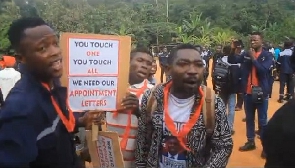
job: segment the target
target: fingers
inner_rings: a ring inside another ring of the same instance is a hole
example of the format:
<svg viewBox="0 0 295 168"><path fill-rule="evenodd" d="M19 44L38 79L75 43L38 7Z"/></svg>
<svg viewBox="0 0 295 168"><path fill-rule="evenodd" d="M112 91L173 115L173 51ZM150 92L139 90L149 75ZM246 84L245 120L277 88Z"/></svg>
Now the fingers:
<svg viewBox="0 0 295 168"><path fill-rule="evenodd" d="M137 95L129 94L124 98L123 97L121 104L124 108L125 109L131 108L135 108L139 106L139 101L137 97L135 96Z"/></svg>

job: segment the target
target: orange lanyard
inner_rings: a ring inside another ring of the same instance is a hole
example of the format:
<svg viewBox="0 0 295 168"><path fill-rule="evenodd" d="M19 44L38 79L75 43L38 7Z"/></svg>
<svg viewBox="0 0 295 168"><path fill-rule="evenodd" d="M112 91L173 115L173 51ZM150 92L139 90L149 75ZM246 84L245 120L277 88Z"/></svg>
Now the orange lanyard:
<svg viewBox="0 0 295 168"><path fill-rule="evenodd" d="M187 123L185 123L185 124L179 132L178 133L173 120L170 116L168 110L168 99L169 91L172 85L172 82L169 82L164 89L164 117L165 115L164 121L168 130L170 131L173 136L177 137L177 138L180 143L180 144L185 150L190 151L190 150L186 145L186 137L199 118L204 100L203 92L201 88L200 86L199 91L200 93L202 98L199 105L194 112L193 116L191 117Z"/></svg>
<svg viewBox="0 0 295 168"><path fill-rule="evenodd" d="M147 88L148 82L146 79L144 82L144 84L140 89L134 88L129 88L130 93L131 92L135 92L137 97L140 98L140 97L144 92Z"/></svg>
<svg viewBox="0 0 295 168"><path fill-rule="evenodd" d="M72 111L68 108L69 118L68 120L65 115L63 113L58 104L54 98L52 94L51 95L51 100L56 112L57 112L57 113L62 121L62 122L66 128L68 132L73 132L73 131L75 127L75 119ZM42 83L42 84L50 93L50 88L48 84ZM68 103L66 100L67 105L68 107Z"/></svg>
<svg viewBox="0 0 295 168"><path fill-rule="evenodd" d="M121 149L126 150L126 146L127 146L128 139L131 129L131 125L132 111L130 110L128 110L127 113L128 116L126 128L124 133L120 142L120 145ZM140 97L148 87L147 88L148 83L146 79L144 82L144 85L139 89L134 88L130 88L129 91L134 92L136 92L136 94L135 94L139 99ZM113 113L113 117L116 117L118 115L118 111L116 111Z"/></svg>

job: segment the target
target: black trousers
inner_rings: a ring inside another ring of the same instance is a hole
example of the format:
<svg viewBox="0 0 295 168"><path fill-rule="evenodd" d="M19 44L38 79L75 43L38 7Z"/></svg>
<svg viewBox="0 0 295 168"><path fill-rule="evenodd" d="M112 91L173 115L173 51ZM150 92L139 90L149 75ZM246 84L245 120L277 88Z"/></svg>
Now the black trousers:
<svg viewBox="0 0 295 168"><path fill-rule="evenodd" d="M237 99L236 108L238 108L242 109L244 100L244 94L242 93L238 93L237 95Z"/></svg>
<svg viewBox="0 0 295 168"><path fill-rule="evenodd" d="M294 87L293 78L293 74L280 73L280 85L279 92L280 96L283 96L284 94L284 89L286 85L287 87L287 94L291 96L295 95L294 94Z"/></svg>

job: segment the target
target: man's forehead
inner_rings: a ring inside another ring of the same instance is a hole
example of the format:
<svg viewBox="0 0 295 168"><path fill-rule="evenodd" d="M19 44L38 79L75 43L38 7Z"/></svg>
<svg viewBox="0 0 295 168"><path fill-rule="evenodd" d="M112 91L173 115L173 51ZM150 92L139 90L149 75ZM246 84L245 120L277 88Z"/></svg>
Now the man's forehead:
<svg viewBox="0 0 295 168"><path fill-rule="evenodd" d="M191 49L181 49L177 51L177 55L189 55L200 56L200 54L197 50Z"/></svg>
<svg viewBox="0 0 295 168"><path fill-rule="evenodd" d="M250 39L260 39L260 36L258 35L252 35L251 34Z"/></svg>
<svg viewBox="0 0 295 168"><path fill-rule="evenodd" d="M31 39L36 40L40 39L45 37L56 36L56 35L53 29L46 25L41 25L43 26L32 27L34 28L29 28L24 31L25 36Z"/></svg>

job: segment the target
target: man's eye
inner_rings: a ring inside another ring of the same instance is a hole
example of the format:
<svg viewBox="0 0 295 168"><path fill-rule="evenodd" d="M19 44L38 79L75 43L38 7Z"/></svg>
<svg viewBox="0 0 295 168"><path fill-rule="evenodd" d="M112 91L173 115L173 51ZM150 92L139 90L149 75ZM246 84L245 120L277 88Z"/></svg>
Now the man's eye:
<svg viewBox="0 0 295 168"><path fill-rule="evenodd" d="M196 65L199 67L203 67L205 65L202 63L197 63Z"/></svg>
<svg viewBox="0 0 295 168"><path fill-rule="evenodd" d="M39 47L38 50L39 51L41 52L46 51L46 47L42 46L43 47Z"/></svg>

